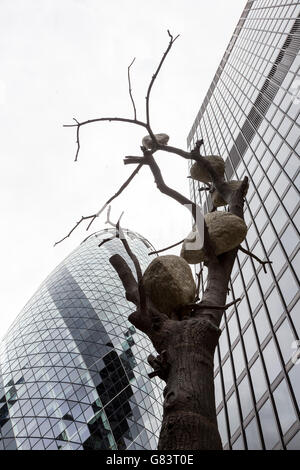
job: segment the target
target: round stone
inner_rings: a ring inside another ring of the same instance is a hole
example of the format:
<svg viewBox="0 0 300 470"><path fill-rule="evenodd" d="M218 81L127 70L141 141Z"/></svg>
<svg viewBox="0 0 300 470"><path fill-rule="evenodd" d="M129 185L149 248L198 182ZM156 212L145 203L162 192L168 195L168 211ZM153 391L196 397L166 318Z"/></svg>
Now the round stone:
<svg viewBox="0 0 300 470"><path fill-rule="evenodd" d="M166 146L169 140L169 136L167 134L161 133L159 134L155 134L156 139L158 143ZM152 139L150 135L146 135L142 140L142 145L148 149L149 150L151 150L153 145Z"/></svg>
<svg viewBox="0 0 300 470"><path fill-rule="evenodd" d="M229 251L237 247L245 239L247 232L247 227L243 219L228 212L215 211L205 215L205 220L211 241L215 248L215 253L217 256L221 254ZM201 237L198 232L194 232L194 238L191 233L183 243L180 256L186 260L190 264L196 264L204 261L204 254Z"/></svg>
<svg viewBox="0 0 300 470"><path fill-rule="evenodd" d="M198 162L195 162L192 166L190 170L190 174L193 179L200 181L204 183L208 183L212 181L212 180L207 170L201 166ZM208 162L209 162L212 167L220 177L224 176L225 167L225 163L222 157L218 156L215 156L211 155L213 156L200 157L202 158Z"/></svg>
<svg viewBox="0 0 300 470"><path fill-rule="evenodd" d="M160 256L154 259L147 268L143 276L143 284L147 295L157 309L171 317L174 312L180 307L194 301L196 289L195 283L191 269L188 263L182 257L173 255Z"/></svg>

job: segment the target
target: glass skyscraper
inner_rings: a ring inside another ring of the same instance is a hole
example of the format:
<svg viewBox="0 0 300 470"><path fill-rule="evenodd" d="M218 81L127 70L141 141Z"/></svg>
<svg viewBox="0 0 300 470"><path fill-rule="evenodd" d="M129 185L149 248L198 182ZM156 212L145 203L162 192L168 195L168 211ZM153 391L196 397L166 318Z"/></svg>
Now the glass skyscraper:
<svg viewBox="0 0 300 470"><path fill-rule="evenodd" d="M253 0L247 2L245 7L188 137L188 149L193 148L197 139L204 138L204 155L221 155L226 160L226 179L242 179L247 174L250 185L245 204L245 219L248 226L248 233L244 246L262 259L269 259L273 262L265 274L261 265L240 251L232 273L228 301L241 297L242 301L226 312L221 323L222 332L215 360L215 377L217 416L224 449L300 449L300 427L299 416L300 394L300 365L296 352L300 350L299 245L300 206L299 202L300 104L299 48L300 44L300 4L298 0ZM198 181L190 180L191 195L206 211L212 208L209 194L199 191Z"/></svg>
<svg viewBox="0 0 300 470"><path fill-rule="evenodd" d="M148 339L133 327L127 319L134 307L126 301L122 284L109 262L110 257L117 252L126 259L129 265L134 267L120 240L115 238L99 247L100 240L110 237L115 229L109 229L91 235L59 265L43 283L18 316L1 343L0 358L0 450L28 449L37 450L85 450L156 449L162 413L162 382L157 378L149 380L147 373L152 370L145 360L153 350ZM136 233L126 231L127 239L144 270L152 259L148 255L152 248L149 242Z"/></svg>

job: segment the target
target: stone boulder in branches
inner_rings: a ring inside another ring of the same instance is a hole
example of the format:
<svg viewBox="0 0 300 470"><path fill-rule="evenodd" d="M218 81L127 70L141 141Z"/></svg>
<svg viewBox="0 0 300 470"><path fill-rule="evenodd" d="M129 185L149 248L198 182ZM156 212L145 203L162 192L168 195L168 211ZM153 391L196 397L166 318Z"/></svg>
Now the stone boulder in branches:
<svg viewBox="0 0 300 470"><path fill-rule="evenodd" d="M215 248L215 252L217 256L221 254L229 251L237 247L245 239L247 232L247 227L243 219L228 212L215 211L205 215L205 220L210 238L211 242ZM186 260L190 264L195 264L204 261L204 256L203 243L198 232L192 232L184 242L182 248L180 256Z"/></svg>
<svg viewBox="0 0 300 470"><path fill-rule="evenodd" d="M219 207L227 205L227 203L222 197L216 189L211 195L212 200L214 207ZM237 190L240 186L242 183L242 181L239 181L233 180L229 182L228 181L228 186L229 186L231 190ZM247 193L249 186L249 184L247 184L243 196L245 197Z"/></svg>
<svg viewBox="0 0 300 470"><path fill-rule="evenodd" d="M158 143L166 146L169 140L169 136L167 134L161 133L159 134L155 134L156 139ZM152 139L150 135L146 135L142 140L142 145L148 149L148 150L152 150L153 146L153 142Z"/></svg>
<svg viewBox="0 0 300 470"><path fill-rule="evenodd" d="M200 181L204 183L209 183L213 180L208 172L200 163L196 162L192 166L190 170L190 176L194 179ZM225 163L222 157L218 156L212 156L200 157L205 161L207 161L218 175L218 176L223 177L225 169Z"/></svg>
<svg viewBox="0 0 300 470"><path fill-rule="evenodd" d="M194 301L196 288L192 272L188 263L181 257L173 255L160 256L154 259L147 268L143 276L143 284L147 295L158 310L172 317L172 313L182 306Z"/></svg>

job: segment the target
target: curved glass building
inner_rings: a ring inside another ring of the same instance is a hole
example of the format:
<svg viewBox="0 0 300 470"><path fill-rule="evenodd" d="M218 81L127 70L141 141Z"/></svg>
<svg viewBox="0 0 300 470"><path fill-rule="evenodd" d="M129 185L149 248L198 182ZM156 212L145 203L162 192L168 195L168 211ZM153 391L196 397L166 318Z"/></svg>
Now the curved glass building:
<svg viewBox="0 0 300 470"><path fill-rule="evenodd" d="M109 229L91 235L60 264L42 284L18 316L1 343L0 358L0 449L9 450L19 449L50 450L155 449L158 437L162 412L162 382L157 378L150 380L147 375L151 368L146 361L147 357L153 350L148 339L137 331L127 320L128 315L133 309L133 304L128 303L124 296L124 290L116 272L109 263L109 257L117 252L126 259L129 265L134 267L119 239L114 239L98 247L102 239L110 237L114 229ZM128 242L144 269L149 263L149 252L153 247L138 234L126 230Z"/></svg>
<svg viewBox="0 0 300 470"><path fill-rule="evenodd" d="M188 137L188 147L193 148L197 139L204 138L205 155L222 155L226 161L226 178L240 180L247 174L250 184L245 206L245 217L248 227L245 247L262 259L270 259L272 263L265 273L261 265L240 251L232 273L228 302L241 296L241 302L227 311L221 326L222 332L215 360L215 380L218 423L225 449L300 449L300 424L299 417L300 395L300 298L299 287L300 245L299 240L300 206L299 190L300 184L300 76L300 5L299 0L248 0ZM210 196L200 192L197 181L189 180L192 197L208 211L211 207Z"/></svg>

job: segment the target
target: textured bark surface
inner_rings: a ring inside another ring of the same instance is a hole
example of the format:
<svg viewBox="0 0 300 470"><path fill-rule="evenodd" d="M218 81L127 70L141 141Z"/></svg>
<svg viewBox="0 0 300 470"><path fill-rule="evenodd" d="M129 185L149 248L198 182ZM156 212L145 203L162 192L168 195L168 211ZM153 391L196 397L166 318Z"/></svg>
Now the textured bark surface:
<svg viewBox="0 0 300 470"><path fill-rule="evenodd" d="M221 331L208 319L192 319L178 323L172 329L166 355L170 360L170 367L164 394L163 419L158 448L160 450L182 450L189 449L214 450L223 449L217 427L215 407L213 372L213 357L215 348Z"/></svg>
<svg viewBox="0 0 300 470"><path fill-rule="evenodd" d="M218 192L217 190L214 190L211 195L212 202L214 207L219 207L227 205L227 203L226 202ZM240 186L242 183L242 181L240 181L232 180L228 182L228 186L233 190L237 190ZM244 192L243 196L245 197L247 193L249 185L247 185Z"/></svg>

